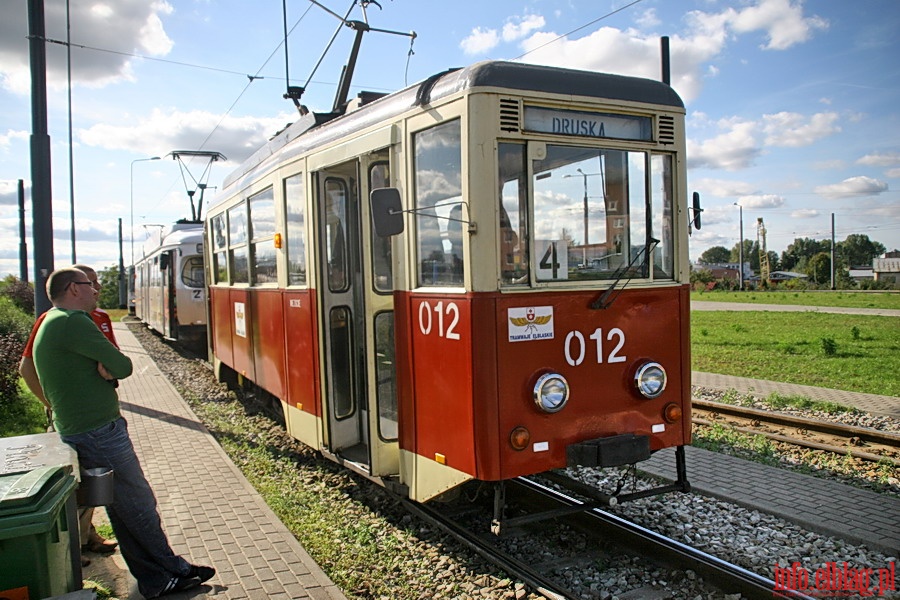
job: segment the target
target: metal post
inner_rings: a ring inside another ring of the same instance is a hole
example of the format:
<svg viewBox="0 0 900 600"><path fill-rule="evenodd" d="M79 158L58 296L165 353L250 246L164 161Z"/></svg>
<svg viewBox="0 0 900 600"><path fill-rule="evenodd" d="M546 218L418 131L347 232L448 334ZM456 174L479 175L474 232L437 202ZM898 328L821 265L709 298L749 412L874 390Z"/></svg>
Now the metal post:
<svg viewBox="0 0 900 600"><path fill-rule="evenodd" d="M836 270L835 262L836 256L835 233L835 215L833 212L831 215L831 286L831 290L836 290L836 278L835 280ZM852 266L848 264L848 268Z"/></svg>
<svg viewBox="0 0 900 600"><path fill-rule="evenodd" d="M744 260L743 255L743 229L742 206L738 202L733 203L739 207L739 216L740 224L739 229L740 233L739 248L739 290L744 291L743 264Z"/></svg>
<svg viewBox="0 0 900 600"><path fill-rule="evenodd" d="M130 232L131 266L134 266L134 242L133 238L134 228L134 199L133 176L133 168L135 163L144 161L159 160L160 156L155 156L147 158L136 159L131 162L130 171Z"/></svg>
<svg viewBox="0 0 900 600"><path fill-rule="evenodd" d="M32 133L30 143L33 217L35 312L38 316L52 307L46 291L46 282L54 268L51 161L50 140L47 123L46 61L44 5L42 0L28 0L30 66L32 87Z"/></svg>
<svg viewBox="0 0 900 600"><path fill-rule="evenodd" d="M20 280L27 283L28 279L27 254L27 246L25 220L25 205L24 182L22 179L18 179L18 186L19 223L20 245Z"/></svg>
<svg viewBox="0 0 900 600"><path fill-rule="evenodd" d="M119 259L119 271L118 275L119 297L119 308L122 309L126 308L127 296L125 274L124 270L123 243L122 220L120 217L118 220Z"/></svg>
<svg viewBox="0 0 900 600"><path fill-rule="evenodd" d="M589 240L589 226L588 215L589 211L588 202L588 194L587 175L579 168L575 170L583 176L584 185L583 208L584 231L583 252L583 266L587 268L586 250Z"/></svg>

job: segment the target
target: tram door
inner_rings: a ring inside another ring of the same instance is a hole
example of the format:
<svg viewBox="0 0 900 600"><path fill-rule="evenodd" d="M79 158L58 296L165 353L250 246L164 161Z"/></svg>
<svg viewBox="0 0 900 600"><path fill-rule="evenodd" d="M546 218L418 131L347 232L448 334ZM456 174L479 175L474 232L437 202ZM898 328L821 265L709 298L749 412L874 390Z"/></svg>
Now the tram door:
<svg viewBox="0 0 900 600"><path fill-rule="evenodd" d="M324 378L329 450L347 460L368 467L370 460L369 453L366 403L364 278L361 257L360 214L358 164L354 161L317 172L317 225L321 277L319 285L325 372Z"/></svg>
<svg viewBox="0 0 900 600"><path fill-rule="evenodd" d="M389 156L386 149L317 173L319 254L321 267L320 302L323 326L326 408L328 427L328 446L331 451L367 468L372 476L395 475L399 469L398 424L394 351L393 286L390 238L380 238L374 234L366 200L371 190L390 186Z"/></svg>

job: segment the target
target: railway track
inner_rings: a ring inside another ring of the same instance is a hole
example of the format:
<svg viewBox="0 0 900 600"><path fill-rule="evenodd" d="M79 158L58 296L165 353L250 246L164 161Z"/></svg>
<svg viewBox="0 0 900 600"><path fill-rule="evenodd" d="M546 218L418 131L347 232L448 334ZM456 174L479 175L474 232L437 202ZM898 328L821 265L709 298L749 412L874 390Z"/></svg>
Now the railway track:
<svg viewBox="0 0 900 600"><path fill-rule="evenodd" d="M716 424L726 424L738 431L751 435L762 435L771 440L822 451L831 452L873 462L885 461L900 468L900 435L893 433L823 421L752 408L694 399L692 403L692 419L694 424L709 426Z"/></svg>
<svg viewBox="0 0 900 600"><path fill-rule="evenodd" d="M645 583L627 592L628 597L666 598L671 596L658 588L651 572L661 567L685 574L690 570L722 594L738 594L747 599L769 599L778 595L774 581L618 517L574 496L530 479L520 478L507 483L507 498L513 499L518 516L509 520L511 525L499 539L482 527L477 530L464 522L463 514L471 517L471 509L455 509L439 504L419 504L403 501L409 511L445 531L512 576L521 580L538 593L553 600L583 598L582 594L570 588L560 574L576 572L588 564L608 561L608 554L620 558L624 552L635 554L646 567ZM506 536L535 535L556 535L564 524L589 539L587 545L568 555L563 553L536 563L501 549L499 540ZM564 475L552 478L555 485L566 485ZM559 515L553 520L537 518L546 512ZM802 594L792 593L791 598L810 598ZM604 590L597 590L599 598Z"/></svg>

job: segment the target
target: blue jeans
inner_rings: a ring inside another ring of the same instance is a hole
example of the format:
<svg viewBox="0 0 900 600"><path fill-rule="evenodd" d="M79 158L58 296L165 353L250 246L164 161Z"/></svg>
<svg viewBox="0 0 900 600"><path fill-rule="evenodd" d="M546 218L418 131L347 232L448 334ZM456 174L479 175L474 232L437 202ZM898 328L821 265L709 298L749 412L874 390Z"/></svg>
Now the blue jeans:
<svg viewBox="0 0 900 600"><path fill-rule="evenodd" d="M191 566L186 560L174 553L163 530L155 496L145 477L129 436L125 419L121 418L86 433L61 436L63 441L75 449L81 468L106 467L113 469L114 501L106 509L123 557L128 565L130 571L137 581L139 590L146 598L158 595L173 577L187 575Z"/></svg>

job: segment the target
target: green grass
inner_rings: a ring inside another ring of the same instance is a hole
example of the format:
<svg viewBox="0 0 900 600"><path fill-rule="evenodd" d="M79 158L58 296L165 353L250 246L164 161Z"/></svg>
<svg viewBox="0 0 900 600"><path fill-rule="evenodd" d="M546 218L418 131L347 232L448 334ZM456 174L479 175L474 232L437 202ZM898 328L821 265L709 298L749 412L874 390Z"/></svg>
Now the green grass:
<svg viewBox="0 0 900 600"><path fill-rule="evenodd" d="M698 371L900 397L900 373L897 369L897 357L900 353L900 321L892 317L813 313L695 311L691 313L692 351L692 369Z"/></svg>
<svg viewBox="0 0 900 600"><path fill-rule="evenodd" d="M691 292L691 299L697 301L770 304L785 305L799 305L823 307L836 307L890 309L900 310L900 293L894 292L795 291L760 291L738 292L716 291Z"/></svg>
<svg viewBox="0 0 900 600"><path fill-rule="evenodd" d="M18 382L19 390L18 397L0 403L0 438L34 434L46 432L48 424L44 406L27 389L21 377Z"/></svg>

